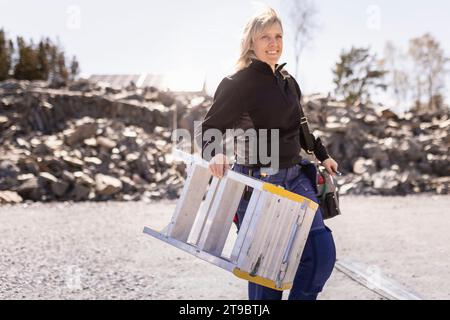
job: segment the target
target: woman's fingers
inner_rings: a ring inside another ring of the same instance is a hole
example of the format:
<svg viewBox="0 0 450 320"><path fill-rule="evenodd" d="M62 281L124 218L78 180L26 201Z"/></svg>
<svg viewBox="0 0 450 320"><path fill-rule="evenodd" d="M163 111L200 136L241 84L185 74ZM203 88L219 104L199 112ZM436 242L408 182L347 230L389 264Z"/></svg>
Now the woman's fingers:
<svg viewBox="0 0 450 320"><path fill-rule="evenodd" d="M331 167L330 165L327 167L326 168L327 172L332 175L335 175L335 173Z"/></svg>
<svg viewBox="0 0 450 320"><path fill-rule="evenodd" d="M224 175L226 171L225 172L225 168L224 164L212 164L214 165L210 165L210 169L212 174L217 177L220 178L222 178Z"/></svg>
<svg viewBox="0 0 450 320"><path fill-rule="evenodd" d="M211 172L215 177L222 178L225 174L228 169L229 165L228 161L225 155L221 154L217 155L211 159L209 166L209 168Z"/></svg>
<svg viewBox="0 0 450 320"><path fill-rule="evenodd" d="M223 164L216 164L215 167L216 177L217 175L220 179L223 175Z"/></svg>
<svg viewBox="0 0 450 320"><path fill-rule="evenodd" d="M325 168L329 174L333 175L334 176L336 174L338 166L337 162L333 159L332 158L328 158L322 163Z"/></svg>
<svg viewBox="0 0 450 320"><path fill-rule="evenodd" d="M219 171L218 165L216 164L211 164L210 163L209 168L213 176L219 177L220 172Z"/></svg>
<svg viewBox="0 0 450 320"><path fill-rule="evenodd" d="M336 171L337 170L337 166L335 162L333 162L330 164L330 168L334 171Z"/></svg>
<svg viewBox="0 0 450 320"><path fill-rule="evenodd" d="M334 172L335 172L339 171L336 169L338 169L338 165L336 161L334 159L332 162L332 168Z"/></svg>

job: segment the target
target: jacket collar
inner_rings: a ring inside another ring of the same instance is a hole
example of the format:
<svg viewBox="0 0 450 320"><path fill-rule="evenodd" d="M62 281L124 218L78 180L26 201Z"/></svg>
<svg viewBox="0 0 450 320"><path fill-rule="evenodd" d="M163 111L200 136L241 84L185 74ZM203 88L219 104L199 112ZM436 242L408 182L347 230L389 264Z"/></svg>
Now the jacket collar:
<svg viewBox="0 0 450 320"><path fill-rule="evenodd" d="M271 66L265 62L262 61L258 59L252 58L251 59L252 63L251 61L250 67L251 67L262 72L267 74L274 75L274 73L272 70ZM280 72L286 64L287 63L282 63L284 64L276 64L275 67L275 73Z"/></svg>

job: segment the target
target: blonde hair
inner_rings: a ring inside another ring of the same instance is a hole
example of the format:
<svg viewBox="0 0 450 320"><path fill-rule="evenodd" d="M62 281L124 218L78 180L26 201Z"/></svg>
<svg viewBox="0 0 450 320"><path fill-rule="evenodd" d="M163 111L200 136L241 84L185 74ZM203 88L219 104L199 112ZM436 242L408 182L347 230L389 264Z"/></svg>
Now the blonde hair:
<svg viewBox="0 0 450 320"><path fill-rule="evenodd" d="M274 9L269 7L261 13L256 15L249 20L246 25L244 29L243 34L241 41L239 57L235 65L236 72L245 68L251 63L251 59L256 57L255 53L251 48L253 43L258 35L262 33L266 28L278 23L283 30L281 20L277 14Z"/></svg>

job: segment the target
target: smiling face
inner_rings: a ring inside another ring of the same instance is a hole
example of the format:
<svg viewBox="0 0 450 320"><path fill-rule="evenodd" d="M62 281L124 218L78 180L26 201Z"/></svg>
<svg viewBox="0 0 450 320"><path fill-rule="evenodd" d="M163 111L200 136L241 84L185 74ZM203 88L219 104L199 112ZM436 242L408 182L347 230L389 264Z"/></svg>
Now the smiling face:
<svg viewBox="0 0 450 320"><path fill-rule="evenodd" d="M273 69L278 62L281 56L283 48L283 32L282 28L279 23L274 23L266 28L261 33L257 35L253 43L252 48L257 58L258 59L272 66Z"/></svg>

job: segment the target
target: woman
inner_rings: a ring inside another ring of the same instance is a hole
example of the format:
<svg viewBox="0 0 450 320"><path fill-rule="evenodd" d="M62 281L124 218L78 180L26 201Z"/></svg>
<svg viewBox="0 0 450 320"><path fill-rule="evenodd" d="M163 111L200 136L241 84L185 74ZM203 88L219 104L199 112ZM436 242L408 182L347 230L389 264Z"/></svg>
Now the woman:
<svg viewBox="0 0 450 320"><path fill-rule="evenodd" d="M242 149L246 144L239 144L235 151L237 159L233 170L282 187L317 202L316 191L316 170L314 165L305 159L301 159L300 152L301 148L306 149L306 141L300 130L299 94L300 89L295 81L297 93L291 92L283 65L277 64L283 50L283 34L282 23L273 8L251 19L244 30L240 55L237 64L237 72L231 76L224 78L218 87L214 96L214 101L202 124L202 146L203 158L210 159L209 168L213 175L220 178L224 175L229 166L229 160L223 153L205 152L213 141L204 138L208 129L219 129L223 134L228 129L260 129L277 130L279 138L277 142L267 138L267 144L278 143L278 158L268 164L263 164L258 155L256 163L250 161L250 153L255 151ZM335 261L335 247L331 231L324 223L319 209L315 215L290 294L289 299L315 300L331 274ZM248 292L250 300L282 299L282 292L249 282ZM335 175L338 165L328 154L320 139L313 136L315 155L329 173ZM238 228L243 218L249 199L244 197L238 208ZM277 167L272 167L275 162Z"/></svg>

